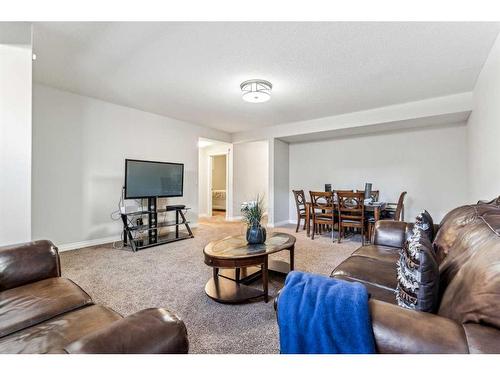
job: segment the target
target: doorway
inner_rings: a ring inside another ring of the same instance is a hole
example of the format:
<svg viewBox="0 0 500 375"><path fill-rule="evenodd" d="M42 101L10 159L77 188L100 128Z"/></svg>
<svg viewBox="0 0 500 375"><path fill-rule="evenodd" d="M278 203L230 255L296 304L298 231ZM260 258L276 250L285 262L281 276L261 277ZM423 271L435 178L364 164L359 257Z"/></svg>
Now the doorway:
<svg viewBox="0 0 500 375"><path fill-rule="evenodd" d="M199 138L198 144L199 152L198 187L198 216L213 218L219 220L231 220L232 216L232 174L233 164L232 151L233 145L229 143L205 138Z"/></svg>
<svg viewBox="0 0 500 375"><path fill-rule="evenodd" d="M211 216L219 216L226 217L227 207L227 154L222 154L220 155L210 155L211 174L210 183L211 181L210 192L210 197L211 203L209 207L211 206Z"/></svg>

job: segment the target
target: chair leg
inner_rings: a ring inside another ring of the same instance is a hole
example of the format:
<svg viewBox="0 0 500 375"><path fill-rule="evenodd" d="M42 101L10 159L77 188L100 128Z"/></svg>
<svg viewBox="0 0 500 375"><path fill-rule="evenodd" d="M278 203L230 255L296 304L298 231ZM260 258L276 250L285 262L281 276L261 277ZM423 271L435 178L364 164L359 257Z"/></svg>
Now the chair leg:
<svg viewBox="0 0 500 375"><path fill-rule="evenodd" d="M314 236L316 231L316 224L314 218L313 221L313 228L312 232L311 239L314 240Z"/></svg>
<svg viewBox="0 0 500 375"><path fill-rule="evenodd" d="M341 243L341 240L343 227L340 222L339 225L339 232L338 239L338 243Z"/></svg>
<svg viewBox="0 0 500 375"><path fill-rule="evenodd" d="M303 230L307 229L306 228L306 223L307 225L306 220L305 218L304 221Z"/></svg>
<svg viewBox="0 0 500 375"><path fill-rule="evenodd" d="M361 228L362 245L363 247L365 244L365 233L364 224Z"/></svg>
<svg viewBox="0 0 500 375"><path fill-rule="evenodd" d="M300 216L298 216L296 230L296 232L298 232L300 225L300 218L301 220Z"/></svg>

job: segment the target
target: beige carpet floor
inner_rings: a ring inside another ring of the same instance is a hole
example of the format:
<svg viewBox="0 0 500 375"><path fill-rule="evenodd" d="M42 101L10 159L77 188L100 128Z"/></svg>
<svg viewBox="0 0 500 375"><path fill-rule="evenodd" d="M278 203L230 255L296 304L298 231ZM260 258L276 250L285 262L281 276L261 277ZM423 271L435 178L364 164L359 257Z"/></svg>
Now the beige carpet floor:
<svg viewBox="0 0 500 375"><path fill-rule="evenodd" d="M278 329L272 301L265 303L261 300L245 304L231 305L217 303L205 295L204 287L213 270L204 264L202 249L209 242L229 235L244 234L243 224L224 221L222 217L216 217L201 222L194 232L195 238L143 250L136 253L123 249L114 249L112 244L86 248L61 253L62 271L64 276L73 280L89 293L95 302L109 307L126 316L147 307L162 307L177 313L186 323L190 344L190 353L279 353ZM359 236L344 240L341 244L334 243L327 234L313 240L309 239L302 230L295 234L294 225L268 230L292 233L297 237L295 260L297 270L329 275L334 268L360 246ZM270 278L270 295L274 296L282 286L284 279L278 275ZM287 253L272 255L286 258Z"/></svg>

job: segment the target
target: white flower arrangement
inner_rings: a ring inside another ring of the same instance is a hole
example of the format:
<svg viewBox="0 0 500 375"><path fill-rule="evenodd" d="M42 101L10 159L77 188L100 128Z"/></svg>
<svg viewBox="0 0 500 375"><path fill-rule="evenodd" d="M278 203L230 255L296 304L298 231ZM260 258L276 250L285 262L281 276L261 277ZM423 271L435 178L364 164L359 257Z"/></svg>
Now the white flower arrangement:
<svg viewBox="0 0 500 375"><path fill-rule="evenodd" d="M260 196L258 194L256 200L252 201L244 202L241 205L241 211L243 216L243 220L247 225L252 226L259 225L263 217L264 211L263 198Z"/></svg>

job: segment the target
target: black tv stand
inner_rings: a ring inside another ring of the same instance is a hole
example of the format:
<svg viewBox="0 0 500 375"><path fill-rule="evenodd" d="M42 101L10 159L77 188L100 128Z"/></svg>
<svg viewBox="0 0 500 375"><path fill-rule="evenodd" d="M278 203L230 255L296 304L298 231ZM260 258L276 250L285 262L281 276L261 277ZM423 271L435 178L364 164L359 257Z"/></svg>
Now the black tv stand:
<svg viewBox="0 0 500 375"><path fill-rule="evenodd" d="M121 216L123 223L123 242L124 246L129 246L135 252L141 249L147 248L194 237L183 211L190 210L184 205L168 205L163 209L157 209L157 197L150 197L148 200L148 205L147 209L129 213L122 213ZM165 234L159 234L160 228L167 228L169 227L175 227L175 231L169 231ZM167 220L168 212L175 212L175 220ZM158 217L160 213L165 213L163 221L159 221ZM147 217L147 223L143 222ZM186 229L180 229L183 225Z"/></svg>

